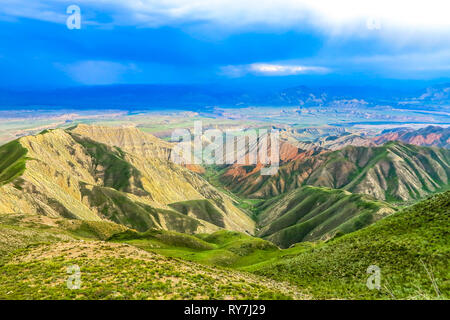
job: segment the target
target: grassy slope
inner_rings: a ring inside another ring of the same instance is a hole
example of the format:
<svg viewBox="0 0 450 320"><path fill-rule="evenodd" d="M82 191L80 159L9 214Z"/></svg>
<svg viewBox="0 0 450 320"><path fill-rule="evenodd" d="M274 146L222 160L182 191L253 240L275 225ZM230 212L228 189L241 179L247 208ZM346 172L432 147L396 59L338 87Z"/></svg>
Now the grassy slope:
<svg viewBox="0 0 450 320"><path fill-rule="evenodd" d="M256 273L279 280L287 280L300 286L309 288L315 297L324 298L406 298L450 297L450 272L448 263L450 258L450 239L448 229L450 222L450 190L427 199L390 216L366 228L330 241L315 248L302 252L296 257L261 267L252 268ZM369 265L378 265L381 269L381 290L368 290L366 286L368 275L366 271ZM437 284L438 291L433 284Z"/></svg>
<svg viewBox="0 0 450 320"><path fill-rule="evenodd" d="M127 244L98 241L124 230L123 226L105 222L89 222L70 220L60 218L56 219L39 216L1 215L0 223L0 299L195 299L277 299L308 298L297 293L297 288L246 273L197 264L147 252ZM68 290L66 283L68 277L67 268L72 265L79 265L81 272L81 288L77 290ZM163 241L177 244L176 237L163 235ZM191 237L196 241L201 242L198 238Z"/></svg>
<svg viewBox="0 0 450 320"><path fill-rule="evenodd" d="M173 232L158 230L150 230L144 233L126 232L112 236L109 241L118 242L124 242L138 247L151 252L159 253L166 256L176 257L191 261L212 265L242 269L259 264L263 264L268 263L289 255L297 254L303 250L307 245L300 245L287 250L281 250L271 243L267 241L240 233L223 230L215 232L211 234L199 234L194 236Z"/></svg>
<svg viewBox="0 0 450 320"><path fill-rule="evenodd" d="M380 201L373 200L366 196L357 194L353 194L340 190L318 187L305 186L288 193L267 207L258 217L263 227L259 235L283 247L287 247L295 243L303 241L312 241L324 238L329 238L337 234L345 234L363 228L384 216L375 213L384 207L388 214L393 212L389 205Z"/></svg>
<svg viewBox="0 0 450 320"><path fill-rule="evenodd" d="M25 170L25 166L27 150L16 140L0 146L0 186L8 183L12 181L21 175L22 175Z"/></svg>
<svg viewBox="0 0 450 320"><path fill-rule="evenodd" d="M21 249L33 244L44 243L50 243L80 239L91 239L104 240L116 233L126 230L126 227L105 221L92 221L72 220L60 218L52 218L34 215L6 214L0 214L0 262L8 260L15 250Z"/></svg>
<svg viewBox="0 0 450 320"><path fill-rule="evenodd" d="M211 234L190 235L158 230L150 230L144 233L129 230L121 231L114 224L82 225L71 225L77 221L62 219L53 227L41 226L9 216L3 216L0 225L4 236L6 230L13 230L9 237L0 237L0 247L5 252L4 239L9 239L9 261L0 267L0 297L15 298L84 298L101 299L122 298L130 299L181 298L280 298L293 297L295 292L286 293L281 281L287 281L318 298L428 298L437 296L433 283L437 285L441 297L448 297L450 288L448 267L449 251L448 225L450 217L450 192L446 192L388 217L362 230L325 242L301 243L282 251L269 242L239 233L222 230ZM82 291L66 290L64 280L67 276L65 269L69 264L77 264L86 271L83 278L85 286ZM382 288L381 292L368 290L365 285L367 267L374 264L381 268ZM263 278L256 280L243 273L237 273L229 268L239 269L274 279L275 283L265 283ZM74 239L104 239L109 237L109 242L62 242ZM137 247L155 255L149 259ZM224 285L218 286L217 274ZM35 246L35 242L51 244ZM191 262L198 262L209 266L200 266ZM217 269L212 266L222 266L228 269ZM191 261L183 262L173 257Z"/></svg>

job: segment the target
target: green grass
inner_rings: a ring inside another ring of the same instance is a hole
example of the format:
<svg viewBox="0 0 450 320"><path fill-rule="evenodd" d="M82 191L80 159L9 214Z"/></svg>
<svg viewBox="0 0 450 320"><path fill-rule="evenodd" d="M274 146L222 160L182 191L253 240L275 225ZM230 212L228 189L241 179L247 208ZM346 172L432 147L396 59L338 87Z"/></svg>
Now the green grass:
<svg viewBox="0 0 450 320"><path fill-rule="evenodd" d="M21 145L19 141L16 140L3 145L0 148L0 186L4 185L11 182L22 175L24 173L26 166L26 155L28 150Z"/></svg>
<svg viewBox="0 0 450 320"><path fill-rule="evenodd" d="M210 250L214 248L214 246L192 235L162 230L152 229L142 233L130 230L112 235L108 240L110 241L119 242L135 241L135 243L140 243L145 244L147 240L149 246L156 245L167 248L172 247L187 248L197 250Z"/></svg>
<svg viewBox="0 0 450 320"><path fill-rule="evenodd" d="M86 240L90 239L101 240L105 240L114 234L125 231L126 227L111 222L103 221L91 221L73 220L61 218L47 218L45 222L39 215L6 214L0 214L0 264L10 259L15 250L23 249L31 245L35 245L41 243L53 243L57 242L81 239Z"/></svg>
<svg viewBox="0 0 450 320"><path fill-rule="evenodd" d="M388 203L374 200L367 196L358 194L352 194L342 190L320 187L304 186L277 198L268 205L264 209L258 216L259 225L263 229L257 234L283 247L288 247L295 243L303 241L312 241L331 238L337 234L341 235L358 230L378 220L393 210ZM376 213L381 209L390 210L383 214Z"/></svg>
<svg viewBox="0 0 450 320"><path fill-rule="evenodd" d="M381 220L366 228L343 236L305 251L290 259L275 262L252 271L277 280L285 280L302 287L308 288L313 295L318 298L383 299L406 299L450 298L450 271L449 267L450 255L450 239L448 229L450 222L450 191L434 196ZM366 286L366 281L369 276L366 271L370 265L377 265L381 270L381 291L369 290Z"/></svg>
<svg viewBox="0 0 450 320"><path fill-rule="evenodd" d="M281 289L254 276L240 272L209 267L155 255L146 256L119 245L114 246L100 243L91 244L73 243L72 247L65 245L60 249L47 245L28 248L16 253L18 257L42 254L49 256L13 261L0 268L0 299L117 299L136 300L159 299L200 299L204 300L229 299L293 299L294 290ZM74 265L79 266L81 285L79 289L71 290L67 288L68 267ZM79 250L83 252L79 256L67 258L67 253Z"/></svg>
<svg viewBox="0 0 450 320"><path fill-rule="evenodd" d="M187 235L181 233L158 230L149 230L148 232L140 233L129 231L112 236L109 240L115 242L124 242L148 251L171 257L175 257L204 264L241 269L245 270L257 264L261 265L289 255L296 254L304 250L304 246L298 246L285 250L281 250L272 243L259 238L249 236L242 233L223 230L208 234Z"/></svg>

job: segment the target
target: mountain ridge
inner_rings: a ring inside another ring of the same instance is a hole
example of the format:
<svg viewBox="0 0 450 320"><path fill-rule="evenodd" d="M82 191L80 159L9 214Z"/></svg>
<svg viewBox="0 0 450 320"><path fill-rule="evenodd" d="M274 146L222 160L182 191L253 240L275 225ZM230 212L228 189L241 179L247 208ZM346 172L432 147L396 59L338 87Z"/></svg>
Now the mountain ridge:
<svg viewBox="0 0 450 320"><path fill-rule="evenodd" d="M248 175L243 180L233 176L232 167L224 172L219 179L223 184L233 192L252 198L269 198L305 185L319 186L337 189L341 188L354 193L368 194L379 200L400 201L407 201L421 198L432 192L436 192L449 186L450 180L450 150L409 145L393 141L380 146L371 147L357 146L347 146L340 150L324 152L289 162L281 166L276 174L272 176L262 176L257 173Z"/></svg>
<svg viewBox="0 0 450 320"><path fill-rule="evenodd" d="M118 147L106 145L74 132L57 129L21 138L17 142L28 151L25 171L13 181L0 188L0 212L14 212L39 213L55 217L61 215L66 217L89 220L109 219L143 231L150 227L168 228L178 231L199 232L214 231L220 228L212 223L185 215L170 208L169 204L181 201L206 199L212 203L222 215L225 227L243 232L254 233L254 222L243 212L234 206L233 201L212 186L197 174L164 159L168 151L164 149L163 157L154 154L151 158L146 149L142 156L129 153ZM161 145L167 145L162 140Z"/></svg>

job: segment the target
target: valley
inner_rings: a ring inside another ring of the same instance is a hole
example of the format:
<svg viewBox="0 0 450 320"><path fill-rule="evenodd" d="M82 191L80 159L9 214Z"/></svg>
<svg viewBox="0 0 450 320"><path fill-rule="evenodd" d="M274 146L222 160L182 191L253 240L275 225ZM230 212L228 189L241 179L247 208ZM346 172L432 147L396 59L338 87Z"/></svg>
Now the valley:
<svg viewBox="0 0 450 320"><path fill-rule="evenodd" d="M444 141L449 129L435 128L401 131L400 136L380 131L377 137L354 137L347 130L327 127L293 132L285 131L281 136L279 170L273 175L260 175L261 164L201 165L180 165L169 161L175 142L157 137L134 126L114 126L78 124L65 128L49 129L0 145L0 298L27 299L347 299L384 299L447 298L449 293L448 270L448 228L450 216L450 152ZM385 286L377 292L368 290L365 284L367 267L374 264L381 268ZM64 281L67 265L77 265L81 269L83 285L81 290L68 290ZM439 136L434 144L429 138L412 138L432 134ZM308 141L300 138L299 134L308 135Z"/></svg>

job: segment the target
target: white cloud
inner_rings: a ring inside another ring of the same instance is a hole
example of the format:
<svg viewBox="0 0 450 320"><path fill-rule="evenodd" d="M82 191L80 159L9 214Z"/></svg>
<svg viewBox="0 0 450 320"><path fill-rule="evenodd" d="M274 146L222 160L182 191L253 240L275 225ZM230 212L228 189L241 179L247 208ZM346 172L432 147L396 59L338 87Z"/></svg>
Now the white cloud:
<svg viewBox="0 0 450 320"><path fill-rule="evenodd" d="M253 64L243 65L231 65L225 66L221 68L221 74L226 76L233 77L241 77L250 74L268 76L283 76L303 74L320 73L327 73L331 71L327 68L314 66L310 66L287 64L254 63Z"/></svg>
<svg viewBox="0 0 450 320"><path fill-rule="evenodd" d="M392 28L397 28L421 30L439 30L448 31L450 26L448 15L450 11L450 2L446 0L339 0L244 0L126 0L79 0L75 2L79 7L111 14L117 24L142 25L156 26L180 24L192 22L204 22L216 24L232 28L240 28L255 25L265 25L277 28L290 28L305 25L310 25L324 31L335 33L358 29L366 29L367 19L375 19L385 26ZM2 11L8 15L30 17L38 19L54 21L62 20L65 12L61 10L61 6L73 4L73 1L61 0L36 0L30 1L18 0L14 1L0 0Z"/></svg>

